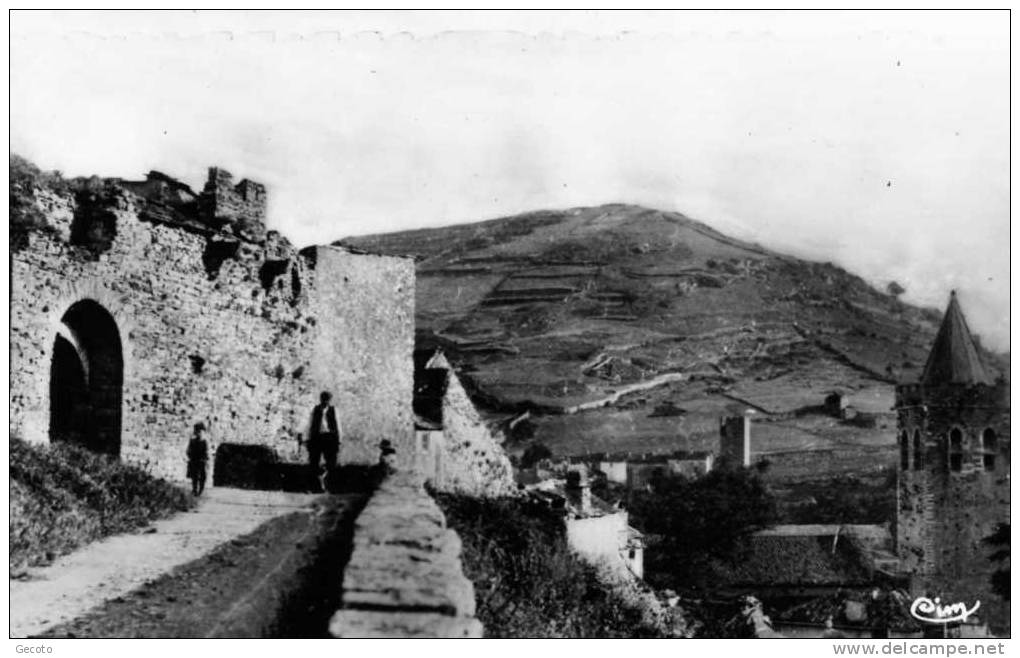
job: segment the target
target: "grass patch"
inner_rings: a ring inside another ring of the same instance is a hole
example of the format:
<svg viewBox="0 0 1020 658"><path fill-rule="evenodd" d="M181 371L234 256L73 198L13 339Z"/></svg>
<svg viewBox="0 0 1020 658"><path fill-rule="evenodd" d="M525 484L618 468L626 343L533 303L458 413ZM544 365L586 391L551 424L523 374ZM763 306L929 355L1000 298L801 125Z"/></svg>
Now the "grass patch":
<svg viewBox="0 0 1020 658"><path fill-rule="evenodd" d="M570 552L564 536L562 520L544 507L516 498L482 499L450 494L434 494L445 514L449 526L459 534L463 543L462 559L465 573L474 583L477 602L477 616L484 626L486 637L507 638L604 638L658 637L658 631L642 622L642 613L600 584L594 569Z"/></svg>
<svg viewBox="0 0 1020 658"><path fill-rule="evenodd" d="M11 570L48 563L56 557L102 537L139 528L158 518L189 509L195 503L188 493L166 481L152 477L141 469L70 444L32 445L13 437L10 441L10 497L9 560Z"/></svg>

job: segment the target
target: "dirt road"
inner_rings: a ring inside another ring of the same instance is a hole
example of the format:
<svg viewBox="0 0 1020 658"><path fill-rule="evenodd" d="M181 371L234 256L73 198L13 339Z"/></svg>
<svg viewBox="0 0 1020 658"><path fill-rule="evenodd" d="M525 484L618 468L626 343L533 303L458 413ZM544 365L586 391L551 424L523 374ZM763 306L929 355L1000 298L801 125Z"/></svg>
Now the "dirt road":
<svg viewBox="0 0 1020 658"><path fill-rule="evenodd" d="M309 507L315 499L316 495L281 492L215 488L208 490L195 509L157 522L139 532L109 537L56 560L51 566L31 568L26 579L10 579L10 637L24 637L38 634L46 629L79 616L105 601L122 595L166 573L176 567L201 557L223 543L250 532L270 519Z"/></svg>

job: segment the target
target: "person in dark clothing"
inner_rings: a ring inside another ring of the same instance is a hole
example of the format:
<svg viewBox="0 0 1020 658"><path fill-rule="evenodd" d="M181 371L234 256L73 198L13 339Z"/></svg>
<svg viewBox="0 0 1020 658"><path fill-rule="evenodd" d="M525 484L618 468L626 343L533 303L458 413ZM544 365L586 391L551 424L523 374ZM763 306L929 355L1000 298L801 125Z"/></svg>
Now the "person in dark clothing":
<svg viewBox="0 0 1020 658"><path fill-rule="evenodd" d="M207 476L208 446L205 436L206 428L203 422L199 422L194 425L192 437L187 446L187 476L192 482L192 494L199 497L203 492Z"/></svg>
<svg viewBox="0 0 1020 658"><path fill-rule="evenodd" d="M384 439L379 445L380 451L379 461L369 470L373 481L377 487L388 476L396 472L396 451L392 444L388 439Z"/></svg>
<svg viewBox="0 0 1020 658"><path fill-rule="evenodd" d="M335 409L331 403L331 394L323 391L320 396L320 403L313 408L309 429L307 445L310 466L313 478L319 478L320 484L324 486L325 478L330 476L335 470L340 446L340 428ZM325 462L325 473L320 476L320 460Z"/></svg>
<svg viewBox="0 0 1020 658"><path fill-rule="evenodd" d="M380 449L379 466L385 473L390 474L396 471L396 451L392 444L388 439L384 439L380 444Z"/></svg>

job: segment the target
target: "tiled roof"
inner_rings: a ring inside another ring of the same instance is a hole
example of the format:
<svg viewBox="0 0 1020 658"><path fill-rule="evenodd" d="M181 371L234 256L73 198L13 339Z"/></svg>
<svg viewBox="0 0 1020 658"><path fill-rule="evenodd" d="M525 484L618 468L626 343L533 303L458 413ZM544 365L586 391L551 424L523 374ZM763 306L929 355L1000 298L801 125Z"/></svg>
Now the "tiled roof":
<svg viewBox="0 0 1020 658"><path fill-rule="evenodd" d="M751 535L729 560L716 562L713 569L720 584L731 586L800 586L868 584L871 580L871 575L864 557L853 542L845 538L834 541L834 537L786 535Z"/></svg>

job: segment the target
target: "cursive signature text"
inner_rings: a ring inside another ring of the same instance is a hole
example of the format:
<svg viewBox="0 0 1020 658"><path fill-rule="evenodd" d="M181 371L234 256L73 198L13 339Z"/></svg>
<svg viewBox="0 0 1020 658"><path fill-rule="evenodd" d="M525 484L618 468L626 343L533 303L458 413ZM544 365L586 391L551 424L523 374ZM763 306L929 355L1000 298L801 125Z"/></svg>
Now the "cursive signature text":
<svg viewBox="0 0 1020 658"><path fill-rule="evenodd" d="M933 600L926 597L921 597L914 600L910 608L911 615L919 620L931 623L948 623L956 621L964 621L980 607L980 601L976 601L973 607L968 609L965 603L955 603L943 606L938 596Z"/></svg>

